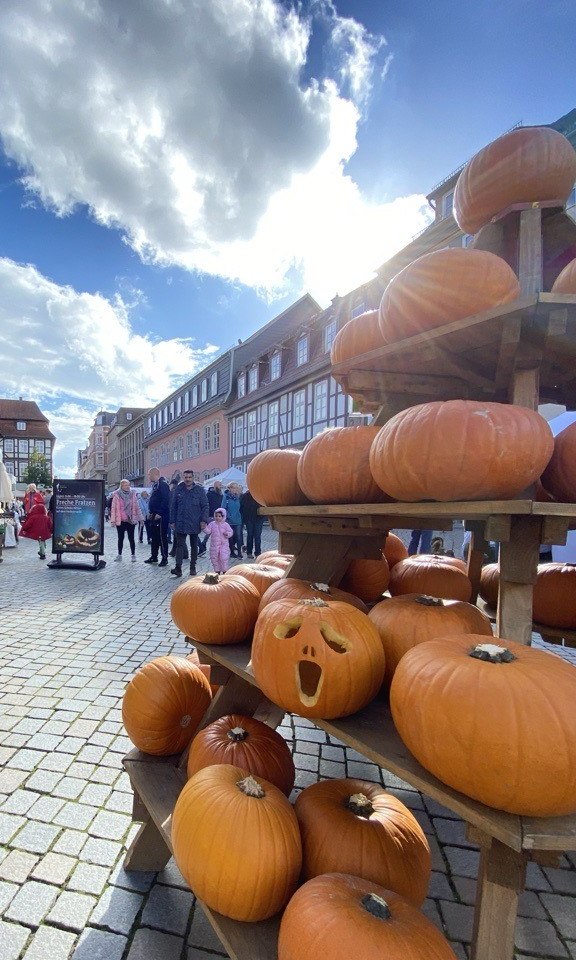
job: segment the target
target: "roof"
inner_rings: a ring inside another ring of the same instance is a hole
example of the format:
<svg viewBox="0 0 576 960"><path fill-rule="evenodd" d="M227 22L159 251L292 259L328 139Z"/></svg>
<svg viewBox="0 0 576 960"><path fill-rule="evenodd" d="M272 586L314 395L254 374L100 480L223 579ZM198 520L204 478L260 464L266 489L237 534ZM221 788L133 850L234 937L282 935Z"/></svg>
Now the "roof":
<svg viewBox="0 0 576 960"><path fill-rule="evenodd" d="M48 422L47 418L40 410L37 404L33 401L18 399L0 399L0 420L35 420Z"/></svg>
<svg viewBox="0 0 576 960"><path fill-rule="evenodd" d="M324 313L322 309L310 294L306 294L258 330L247 339L234 348L234 373L253 362L277 345L281 340L297 333L300 325L305 324L318 314Z"/></svg>
<svg viewBox="0 0 576 960"><path fill-rule="evenodd" d="M34 401L6 399L0 399L0 435L5 437L25 439L26 438L56 440L54 434L50 431L48 418L41 412L38 406ZM26 430L17 429L16 422L26 422Z"/></svg>

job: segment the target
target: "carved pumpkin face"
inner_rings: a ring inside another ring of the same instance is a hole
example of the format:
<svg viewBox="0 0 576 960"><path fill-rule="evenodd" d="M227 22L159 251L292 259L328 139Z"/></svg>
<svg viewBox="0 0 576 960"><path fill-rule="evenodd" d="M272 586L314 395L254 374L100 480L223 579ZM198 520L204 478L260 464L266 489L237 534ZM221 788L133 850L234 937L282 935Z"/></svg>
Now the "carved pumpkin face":
<svg viewBox="0 0 576 960"><path fill-rule="evenodd" d="M384 676L384 655L378 632L365 614L347 603L318 600L280 600L267 605L258 618L252 646L252 668L258 684L267 697L288 711L297 713L304 717L329 719L349 715L364 707L378 692Z"/></svg>

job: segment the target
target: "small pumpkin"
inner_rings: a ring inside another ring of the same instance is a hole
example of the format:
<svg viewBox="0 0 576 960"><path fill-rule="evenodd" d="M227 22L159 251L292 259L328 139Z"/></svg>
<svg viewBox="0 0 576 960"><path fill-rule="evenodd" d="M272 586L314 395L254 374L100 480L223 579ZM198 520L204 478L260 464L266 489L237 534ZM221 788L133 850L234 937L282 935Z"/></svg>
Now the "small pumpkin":
<svg viewBox="0 0 576 960"><path fill-rule="evenodd" d="M408 749L427 770L451 787L486 805L520 816L561 816L576 812L576 738L572 734L576 726L576 669L558 656L507 640L486 641L486 636L469 635L434 639L411 648L400 660L390 688L390 703L395 726Z"/></svg>
<svg viewBox="0 0 576 960"><path fill-rule="evenodd" d="M389 590L393 597L408 594L421 594L447 600L469 601L472 593L472 585L466 573L466 565L457 558L428 554L417 554L395 564L390 576Z"/></svg>
<svg viewBox="0 0 576 960"><path fill-rule="evenodd" d="M561 294L576 294L576 257L565 266L557 277L552 286L551 292Z"/></svg>
<svg viewBox="0 0 576 960"><path fill-rule="evenodd" d="M247 775L245 770L228 764L218 764L201 769L186 783L177 800L172 817L172 840L174 856L179 869L195 895L213 910L233 919L246 922L258 922L275 914L285 905L295 889L301 867L301 843L297 820L291 804L281 791L268 781Z"/></svg>
<svg viewBox="0 0 576 960"><path fill-rule="evenodd" d="M556 563L552 562L538 565L537 578L533 590L533 618L537 623L547 626L562 629L576 629L576 565L567 563Z"/></svg>
<svg viewBox="0 0 576 960"><path fill-rule="evenodd" d="M397 894L371 881L349 875L339 873L321 875L310 880L298 889L288 904L281 919L278 946L278 960L309 960L314 957L321 957L327 960L384 960L456 960L455 954L441 932L424 914Z"/></svg>
<svg viewBox="0 0 576 960"><path fill-rule="evenodd" d="M297 468L301 455L301 451L285 448L264 450L258 454L250 461L247 471L247 486L255 500L263 506L301 505L308 502L306 497L299 485L297 477Z"/></svg>
<svg viewBox="0 0 576 960"><path fill-rule="evenodd" d="M266 590L261 599L259 609L259 613L270 603L277 600L293 600L319 598L328 601L339 601L351 604L367 614L368 609L362 600L356 596L334 586L318 582L309 582L294 578L284 577L274 583Z"/></svg>
<svg viewBox="0 0 576 960"><path fill-rule="evenodd" d="M267 588L285 576L279 567L272 564L256 563L249 564L238 564L231 568L231 571L225 575L242 576L255 586L261 597Z"/></svg>
<svg viewBox="0 0 576 960"><path fill-rule="evenodd" d="M197 733L193 740L188 757L187 770L189 778L205 767L220 763L230 764L241 768L257 778L264 777L289 797L294 785L295 769L291 752L286 742L278 732L254 717L233 714L219 718Z"/></svg>
<svg viewBox="0 0 576 960"><path fill-rule="evenodd" d="M547 492L557 501L567 503L576 503L576 421L562 430L554 439L553 453L549 462L541 477L542 485Z"/></svg>
<svg viewBox="0 0 576 960"><path fill-rule="evenodd" d="M390 577L390 571L384 555L381 560L375 559L356 559L350 561L340 585L342 589L357 596L365 603L371 603L381 598L382 594L388 588Z"/></svg>
<svg viewBox="0 0 576 960"><path fill-rule="evenodd" d="M287 555L278 554L278 555L271 557L266 560L266 565L269 566L278 568L282 571L286 571L290 567L292 563L294 558Z"/></svg>
<svg viewBox="0 0 576 960"><path fill-rule="evenodd" d="M373 881L403 896L417 907L421 906L426 896L431 872L431 858L429 845L417 820L404 804L376 783L353 779L335 779L316 782L302 790L294 804L301 832L303 851L302 879L307 880L324 873L347 873Z"/></svg>
<svg viewBox="0 0 576 960"><path fill-rule="evenodd" d="M490 252L470 249L447 248L428 253L409 264L392 279L383 294L380 306L380 326L383 338L390 343L423 333L510 302L518 298L520 294L518 279L506 261Z"/></svg>
<svg viewBox="0 0 576 960"><path fill-rule="evenodd" d="M562 203L566 200L576 180L576 152L566 137L549 126L521 127L505 134L483 148L466 164L459 177L454 191L453 210L456 221L463 232L474 234L495 216L513 204L552 200L558 200Z"/></svg>
<svg viewBox="0 0 576 960"><path fill-rule="evenodd" d="M499 576L500 572L498 563L487 564L482 567L480 575L479 592L480 597L491 607L496 607L498 602L499 588Z"/></svg>
<svg viewBox="0 0 576 960"><path fill-rule="evenodd" d="M269 550L259 554L256 558L256 563L264 563L268 564L270 560L275 559L279 557L290 561L294 559L293 555L286 554L282 554L277 550Z"/></svg>
<svg viewBox="0 0 576 960"><path fill-rule="evenodd" d="M477 607L469 603L417 594L407 594L384 599L373 607L368 615L377 628L384 648L386 665L385 684L389 686L398 664L405 653L415 645L440 636L461 635L465 633L484 634L491 637L493 633L490 621Z"/></svg>
<svg viewBox="0 0 576 960"><path fill-rule="evenodd" d="M200 643L220 645L244 642L252 630L257 617L260 595L255 586L243 576L207 574L190 578L173 592L170 604L170 612L175 625L187 636Z"/></svg>
<svg viewBox="0 0 576 960"><path fill-rule="evenodd" d="M327 603L322 600L280 600L267 605L259 615L252 643L252 669L258 685L267 697L285 710L310 718L332 718L346 716L362 708L375 696L381 686L384 674L384 652L376 629L365 614L349 604L337 601Z"/></svg>
<svg viewBox="0 0 576 960"><path fill-rule="evenodd" d="M331 348L331 364L335 365L350 360L386 345L379 325L379 310L371 310L351 319L338 331Z"/></svg>
<svg viewBox="0 0 576 960"><path fill-rule="evenodd" d="M420 404L398 413L383 426L374 440L370 454L370 469L375 480L388 494L403 501L459 501L515 498L539 478L552 456L553 438L549 425L539 413L517 405L475 401L451 400Z"/></svg>
<svg viewBox="0 0 576 960"><path fill-rule="evenodd" d="M385 558L388 564L390 571L398 561L408 558L408 549L402 540L395 534L388 532L386 536L383 552Z"/></svg>
<svg viewBox="0 0 576 960"><path fill-rule="evenodd" d="M142 752L157 756L165 756L179 753L188 745L208 707L212 697L209 680L198 666L186 657L163 656L150 661L137 671L126 687L122 703L122 718L128 736L134 745Z"/></svg>
<svg viewBox="0 0 576 960"><path fill-rule="evenodd" d="M369 456L371 445L380 428L376 426L332 427L318 434L306 444L298 464L298 482L309 500L315 503L359 503L382 502L387 499L372 477L369 467Z"/></svg>

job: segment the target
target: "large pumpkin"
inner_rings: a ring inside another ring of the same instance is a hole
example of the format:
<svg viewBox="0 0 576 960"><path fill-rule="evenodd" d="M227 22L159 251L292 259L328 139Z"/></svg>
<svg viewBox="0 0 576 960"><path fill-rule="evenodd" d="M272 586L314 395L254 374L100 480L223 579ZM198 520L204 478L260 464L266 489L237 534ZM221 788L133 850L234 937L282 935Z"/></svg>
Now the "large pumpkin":
<svg viewBox="0 0 576 960"><path fill-rule="evenodd" d="M290 562L294 559L293 555L287 554L282 554L277 550L269 550L259 554L256 558L256 562L268 564L270 560L275 560L279 558Z"/></svg>
<svg viewBox="0 0 576 960"><path fill-rule="evenodd" d="M447 248L426 254L409 264L390 281L383 295L380 306L380 325L383 338L390 343L410 337L491 309L519 298L519 281L506 261L490 252L468 249Z"/></svg>
<svg viewBox="0 0 576 960"><path fill-rule="evenodd" d="M397 667L389 695L394 722L405 744L424 767L449 786L484 804L513 814L541 817L576 813L576 668L553 654L504 639L486 643L485 636L442 637L417 646L406 653Z"/></svg>
<svg viewBox="0 0 576 960"><path fill-rule="evenodd" d="M284 577L283 571L279 567L272 564L257 563L245 564L238 564L231 568L231 571L225 576L242 576L255 586L261 596L271 585Z"/></svg>
<svg viewBox="0 0 576 960"><path fill-rule="evenodd" d="M175 624L184 634L200 643L220 645L243 642L251 632L257 617L260 595L255 586L242 576L207 574L190 578L173 592L170 605L171 616Z"/></svg>
<svg viewBox="0 0 576 960"><path fill-rule="evenodd" d="M381 560L375 559L356 559L350 561L340 585L341 589L354 594L365 603L370 603L379 599L388 586L390 577L390 573L387 562L383 556Z"/></svg>
<svg viewBox="0 0 576 960"><path fill-rule="evenodd" d="M331 348L331 365L336 365L347 360L352 359L379 348L385 344L379 325L379 310L370 310L348 321L337 334Z"/></svg>
<svg viewBox="0 0 576 960"><path fill-rule="evenodd" d="M187 770L189 778L205 767L223 763L241 768L256 777L263 777L276 786L288 797L294 785L295 769L291 752L285 740L278 732L254 717L233 714L219 718L199 732L194 737L188 757Z"/></svg>
<svg viewBox="0 0 576 960"><path fill-rule="evenodd" d="M401 561L393 567L390 577L389 589L392 596L411 594L422 594L447 600L469 601L472 593L472 585L467 575L464 563L456 558L426 554L418 554Z"/></svg>
<svg viewBox="0 0 576 960"><path fill-rule="evenodd" d="M500 572L498 563L494 563L484 565L481 570L480 576L479 593L480 597L491 607L496 607L498 602L499 590L499 578Z"/></svg>
<svg viewBox="0 0 576 960"><path fill-rule="evenodd" d="M445 501L499 499L515 498L541 475L552 455L553 439L550 427L540 414L522 406L478 401L451 400L430 402L412 407L395 415L381 429L374 440L370 454L370 468L376 481L388 494L404 501Z"/></svg>
<svg viewBox="0 0 576 960"><path fill-rule="evenodd" d="M378 632L365 614L347 603L318 600L281 600L268 604L259 615L252 643L252 667L258 686L269 699L289 712L295 712L305 717L330 719L350 715L365 706L378 692L384 676L384 654Z"/></svg>
<svg viewBox="0 0 576 960"><path fill-rule="evenodd" d="M552 563L539 564L536 582L533 589L533 620L540 624L561 629L576 629L576 565L567 563Z"/></svg>
<svg viewBox="0 0 576 960"><path fill-rule="evenodd" d="M308 502L298 483L297 476L297 467L301 454L301 450L285 449L271 449L260 452L252 459L247 470L247 486L256 501L265 506L300 505Z"/></svg>
<svg viewBox="0 0 576 960"><path fill-rule="evenodd" d="M254 922L266 919L279 911L286 903L295 889L301 866L301 844L297 820L292 807L282 792L268 781L247 775L245 770L228 764L219 764L202 769L189 780L179 795L172 817L172 840L174 856L179 869L195 895L212 909L235 920Z"/></svg>
<svg viewBox="0 0 576 960"><path fill-rule="evenodd" d="M489 619L475 606L469 603L416 594L406 594L384 599L370 610L369 617L378 630L384 648L386 665L385 684L390 684L398 664L405 653L415 645L440 636L461 635L465 633L492 635L492 629Z"/></svg>
<svg viewBox="0 0 576 960"><path fill-rule="evenodd" d="M128 737L139 750L149 754L162 756L180 753L189 743L210 703L212 694L209 681L200 668L187 658L183 657L164 656L150 661L138 670L125 689L122 705L122 718Z"/></svg>
<svg viewBox="0 0 576 960"><path fill-rule="evenodd" d="M295 809L301 831L303 855L302 876L304 880L326 873L346 873L372 880L401 895L419 908L427 895L431 869L430 848L420 825L404 804L378 784L354 779L320 780L305 788L296 798Z"/></svg>
<svg viewBox="0 0 576 960"><path fill-rule="evenodd" d="M395 534L388 532L386 538L383 551L384 556L391 571L395 564L408 557L408 551L403 541Z"/></svg>
<svg viewBox="0 0 576 960"><path fill-rule="evenodd" d="M266 590L261 599L259 609L259 613L271 602L279 600L292 600L320 598L329 601L339 601L349 603L359 609L364 613L368 613L368 609L362 600L354 595L336 587L324 583L316 582L311 583L300 579L284 577L274 583Z"/></svg>
<svg viewBox="0 0 576 960"><path fill-rule="evenodd" d="M565 136L550 127L524 127L505 134L483 148L466 164L459 177L454 191L453 210L456 221L464 232L474 234L495 216L513 204L553 200L559 200L561 204L566 200L576 179L576 152Z"/></svg>
<svg viewBox="0 0 576 960"><path fill-rule="evenodd" d="M562 294L576 294L576 257L566 265L557 277L552 286L551 292Z"/></svg>
<svg viewBox="0 0 576 960"><path fill-rule="evenodd" d="M298 483L310 501L317 503L360 503L381 502L387 499L372 477L369 467L369 456L371 445L379 430L378 426L355 426L326 429L307 443L298 464Z"/></svg>
<svg viewBox="0 0 576 960"><path fill-rule="evenodd" d="M278 946L278 960L310 960L317 957L326 960L426 960L457 960L445 937L423 913L398 895L371 881L344 874L324 874L309 881L297 890L285 909L280 926Z"/></svg>
<svg viewBox="0 0 576 960"><path fill-rule="evenodd" d="M576 503L576 421L568 426L555 437L552 456L541 478L543 487L555 499L560 502Z"/></svg>

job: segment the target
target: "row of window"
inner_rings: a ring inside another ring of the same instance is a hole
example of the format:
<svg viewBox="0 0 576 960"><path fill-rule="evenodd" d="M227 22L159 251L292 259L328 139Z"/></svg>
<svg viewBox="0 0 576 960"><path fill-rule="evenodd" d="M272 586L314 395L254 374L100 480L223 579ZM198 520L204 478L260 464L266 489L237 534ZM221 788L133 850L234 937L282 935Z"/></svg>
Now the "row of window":
<svg viewBox="0 0 576 960"><path fill-rule="evenodd" d="M205 425L202 430L196 429L187 433L185 437L181 436L171 444L166 442L150 452L150 467L160 467L172 462L178 462L198 456L203 453L219 450L220 446L220 420L213 423Z"/></svg>
<svg viewBox="0 0 576 960"><path fill-rule="evenodd" d="M315 423L326 421L328 417L328 380L321 380L313 385L313 419ZM300 389L292 394L292 430L304 428L306 424L306 389ZM279 400L268 403L268 436L272 437L279 434ZM246 421L246 443L256 442L257 437L257 410L247 412ZM244 444L244 416L240 416L235 419L234 426L234 446Z"/></svg>
<svg viewBox="0 0 576 960"><path fill-rule="evenodd" d="M44 454L50 455L52 449L50 440L22 439L17 440L9 438L5 438L3 442L5 455L12 455L17 453L21 455L27 455L34 450Z"/></svg>
<svg viewBox="0 0 576 960"><path fill-rule="evenodd" d="M167 404L160 410L148 417L148 434L152 433L172 422L183 414L212 398L218 394L219 386L219 378L218 373L216 369L209 378L204 378L199 384L195 384L190 390L186 390L174 400Z"/></svg>
<svg viewBox="0 0 576 960"><path fill-rule="evenodd" d="M247 372L241 372L237 379L237 394L239 398L258 389L259 383L259 369L256 362ZM296 365L301 366L309 360L309 335L304 335L296 341ZM279 349L270 357L269 372L271 382L278 379L282 376L282 354ZM337 320L331 319L324 329L324 351L329 352L336 336L337 328ZM359 310L351 315L356 315L364 311L364 303Z"/></svg>

